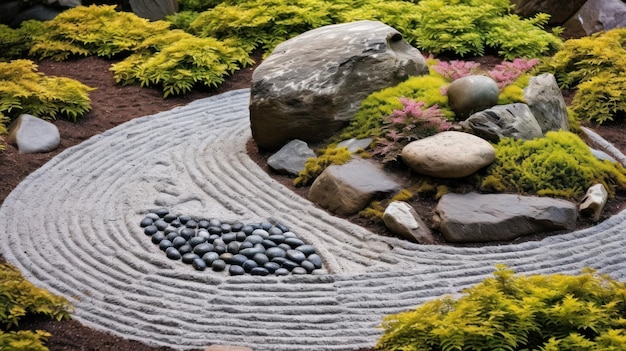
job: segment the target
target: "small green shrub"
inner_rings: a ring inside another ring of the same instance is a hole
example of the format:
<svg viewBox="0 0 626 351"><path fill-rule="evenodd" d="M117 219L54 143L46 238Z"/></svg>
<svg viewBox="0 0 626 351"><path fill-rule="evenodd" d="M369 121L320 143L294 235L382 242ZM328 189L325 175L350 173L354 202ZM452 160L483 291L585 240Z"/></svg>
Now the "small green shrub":
<svg viewBox="0 0 626 351"><path fill-rule="evenodd" d="M91 109L91 102L87 93L93 89L73 79L62 77L49 77L37 72L37 65L29 60L15 60L10 62L0 62L0 113L13 118L23 113L31 114L41 118L54 119L61 116L74 121Z"/></svg>
<svg viewBox="0 0 626 351"><path fill-rule="evenodd" d="M128 12L116 12L114 6L92 6L80 6L64 11L52 20L45 22L46 31L35 38L36 42L30 50L30 54L42 58L48 58L59 61L64 60L71 56L84 56L95 55L110 58L117 55L127 55L134 51L137 46L147 38L167 32L170 23L166 21L157 21L151 22Z"/></svg>
<svg viewBox="0 0 626 351"><path fill-rule="evenodd" d="M414 31L418 47L424 51L436 54L452 54L462 56L479 56L484 54L487 48L497 50L498 54L507 60L520 57L539 57L550 53L562 45L557 33L548 33L543 28L549 19L549 15L539 14L530 19L521 19L517 16L512 14L510 1L506 0L489 1L479 0L422 0L417 5L415 11L419 15L416 20L418 25Z"/></svg>
<svg viewBox="0 0 626 351"><path fill-rule="evenodd" d="M442 89L446 87L448 83L445 79L437 74L431 74L429 75L412 77L394 87L391 87L371 94L363 100L356 114L347 127L343 129L337 139L342 140L353 138L380 137L384 135L383 126L385 116L391 116L395 110L399 110L403 108L400 98L406 98L425 103L423 108L430 108L436 104L446 118L452 118L454 114L448 105L447 96L442 95Z"/></svg>
<svg viewBox="0 0 626 351"><path fill-rule="evenodd" d="M45 290L37 287L24 279L19 271L14 267L7 264L0 264L0 324L6 327L18 326L19 320L27 314L39 314L54 320L62 320L68 318L71 310L71 305L64 297L56 296Z"/></svg>
<svg viewBox="0 0 626 351"><path fill-rule="evenodd" d="M43 344L51 335L48 333L40 330L34 331L25 331L5 332L0 329L0 350L15 351L48 351L48 348Z"/></svg>
<svg viewBox="0 0 626 351"><path fill-rule="evenodd" d="M599 124L623 115L626 110L626 100L623 93L626 89L626 28L619 28L578 39L572 39L565 42L561 50L552 57L546 58L535 69L535 73L541 73L548 72L554 74L560 87L564 89L578 88L571 107L580 116L588 121L593 121Z"/></svg>
<svg viewBox="0 0 626 351"><path fill-rule="evenodd" d="M222 0L178 0L179 7L180 11L204 11L208 9L212 8L226 1Z"/></svg>
<svg viewBox="0 0 626 351"><path fill-rule="evenodd" d="M328 166L335 164L339 165L347 163L352 158L350 151L345 147L338 147L331 145L324 149L318 157L310 158L306 161L305 167L294 180L294 185L298 187L310 185Z"/></svg>
<svg viewBox="0 0 626 351"><path fill-rule="evenodd" d="M444 351L459 350L556 351L626 350L626 286L622 283L589 270L575 276L561 274L526 276L515 276L513 271L502 265L498 265L493 277L489 277L479 284L463 291L463 296L455 300L449 296L428 302L412 311L387 316L382 325L384 332L375 349L380 351L403 350Z"/></svg>
<svg viewBox="0 0 626 351"><path fill-rule="evenodd" d="M215 87L223 82L224 77L253 62L246 52L230 41L219 41L213 38L199 38L179 30L171 30L166 33L149 38L136 47L137 52L119 63L112 65L111 69L117 82L124 84L139 83L143 86L161 85L164 92L164 97L188 93L197 83L209 87Z"/></svg>
<svg viewBox="0 0 626 351"><path fill-rule="evenodd" d="M43 33L45 29L43 22L32 20L21 22L21 28L13 29L6 25L0 24L0 61L4 61L21 58L28 54L29 51L33 44L33 38Z"/></svg>
<svg viewBox="0 0 626 351"><path fill-rule="evenodd" d="M189 11L181 11L176 13L175 13L166 17L166 20L170 22L172 29L180 29L189 32L191 23L197 19L199 15L199 12Z"/></svg>
<svg viewBox="0 0 626 351"><path fill-rule="evenodd" d="M503 138L496 146L496 160L487 169L480 186L483 191L529 193L544 196L554 196L568 198L578 198L583 195L590 186L597 183L602 183L612 197L616 187L622 189L626 188L626 169L617 164L597 159L591 152L589 148L579 137L572 133L563 131L546 133L545 137L531 140L515 140L511 138Z"/></svg>

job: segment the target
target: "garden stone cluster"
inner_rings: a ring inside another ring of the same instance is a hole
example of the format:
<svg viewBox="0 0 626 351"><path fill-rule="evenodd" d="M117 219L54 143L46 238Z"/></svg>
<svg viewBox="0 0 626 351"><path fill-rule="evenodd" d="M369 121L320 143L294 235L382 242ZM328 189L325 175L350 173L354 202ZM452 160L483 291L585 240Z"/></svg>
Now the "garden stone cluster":
<svg viewBox="0 0 626 351"><path fill-rule="evenodd" d="M168 209L162 208L149 213L139 222L145 234L151 237L151 241L163 251L169 259L176 260L192 265L195 270L203 271L208 268L218 272L225 271L234 276L247 274L261 276L273 275L280 276L292 274L310 274L322 268L322 260L314 246L305 244L297 235L281 224L272 224L268 222L246 224L239 222L230 223L215 219L199 219L188 216L171 214Z"/></svg>

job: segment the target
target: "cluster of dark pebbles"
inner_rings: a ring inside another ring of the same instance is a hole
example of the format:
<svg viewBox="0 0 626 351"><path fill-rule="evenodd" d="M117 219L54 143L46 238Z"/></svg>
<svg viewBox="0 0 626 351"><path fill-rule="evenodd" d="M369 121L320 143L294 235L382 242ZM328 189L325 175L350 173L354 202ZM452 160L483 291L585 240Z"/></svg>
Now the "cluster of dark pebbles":
<svg viewBox="0 0 626 351"><path fill-rule="evenodd" d="M209 267L216 271L223 271L227 269L230 275L240 275L247 274L263 276L270 275L309 274L322 267L322 261L314 246L306 244L285 226L281 224L272 224L268 222L245 224L238 222L228 223L215 219L198 219L182 215L173 215L166 207L149 213L143 219L140 224L145 234L151 237L151 241L159 247L172 260L181 260L185 263L190 264L197 270L202 271Z"/></svg>

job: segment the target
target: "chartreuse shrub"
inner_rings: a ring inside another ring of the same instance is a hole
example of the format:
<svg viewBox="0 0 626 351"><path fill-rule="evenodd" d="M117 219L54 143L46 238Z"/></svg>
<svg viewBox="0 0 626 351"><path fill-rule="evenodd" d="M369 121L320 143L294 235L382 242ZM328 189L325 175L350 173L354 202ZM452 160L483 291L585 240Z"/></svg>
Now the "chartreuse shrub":
<svg viewBox="0 0 626 351"><path fill-rule="evenodd" d="M589 187L597 183L603 184L612 197L616 188L622 189L626 188L626 169L619 165L608 161L601 161L594 156L585 142L573 133L562 131L550 131L542 138L538 138L531 140L515 140L511 138L504 138L495 146L496 152L496 159L487 169L480 186L485 191L527 193L537 194L543 196L554 196L568 198L578 198L583 195Z"/></svg>
<svg viewBox="0 0 626 351"><path fill-rule="evenodd" d="M168 21L157 21L151 22L146 19L141 18L132 13L115 11L115 6L92 6L80 6L64 11L52 20L45 23L46 32L36 38L36 42L30 50L31 55L60 61L72 56L84 56L95 55L108 58L122 54L129 54L135 50L138 45L148 38L166 33L170 25Z"/></svg>
<svg viewBox="0 0 626 351"><path fill-rule="evenodd" d="M31 351L48 350L42 343L51 335L41 331L28 331L6 332L4 330L18 325L20 319L28 314L38 314L56 320L67 319L72 308L70 304L65 298L54 295L43 289L36 287L24 279L17 269L7 264L0 264L0 350Z"/></svg>
<svg viewBox="0 0 626 351"><path fill-rule="evenodd" d="M45 27L42 21L29 20L21 23L20 28L13 29L6 25L0 24L0 61L8 61L6 60L21 58L27 55L34 42L33 39L45 31Z"/></svg>
<svg viewBox="0 0 626 351"><path fill-rule="evenodd" d="M463 290L463 295L457 299L447 296L428 302L413 310L385 317L382 326L384 332L375 349L380 351L404 350L421 351L496 351L595 351L626 350L626 285L591 270L585 270L579 275L558 274L525 276L517 275L506 266L498 265L493 275L477 285Z"/></svg>
<svg viewBox="0 0 626 351"><path fill-rule="evenodd" d="M534 17L529 19L523 19L511 13L511 4L509 0L422 0L416 5L417 23L412 40L424 51L436 54L449 53L461 56L479 56L484 54L487 49L495 50L502 57L506 59L512 59L520 57L539 57L555 51L562 44L558 36L559 31L551 33L544 31L543 26L549 21L549 14L538 14Z"/></svg>
<svg viewBox="0 0 626 351"><path fill-rule="evenodd" d="M54 119L58 117L63 117L75 121L91 109L91 102L87 93L93 89L73 79L62 77L49 77L37 72L37 65L29 60L14 60L10 62L0 62L0 114L13 118L23 113L31 114L44 119Z"/></svg>
<svg viewBox="0 0 626 351"><path fill-rule="evenodd" d="M598 33L591 36L566 41L561 50L552 57L547 58L535 69L536 73L548 72L554 74L561 88L578 89L572 102L572 110L582 118L588 121L593 121L599 124L623 116L626 111L626 97L623 93L626 89L626 28L618 28L605 32Z"/></svg>
<svg viewBox="0 0 626 351"><path fill-rule="evenodd" d="M252 63L249 55L232 41L222 41L212 38L199 38L180 30L173 30L163 34L146 39L136 47L137 52L111 67L117 83L128 84L138 83L144 86L161 85L165 96L183 94L188 92L197 84L213 87L217 86L223 82L224 77L232 73L241 67Z"/></svg>

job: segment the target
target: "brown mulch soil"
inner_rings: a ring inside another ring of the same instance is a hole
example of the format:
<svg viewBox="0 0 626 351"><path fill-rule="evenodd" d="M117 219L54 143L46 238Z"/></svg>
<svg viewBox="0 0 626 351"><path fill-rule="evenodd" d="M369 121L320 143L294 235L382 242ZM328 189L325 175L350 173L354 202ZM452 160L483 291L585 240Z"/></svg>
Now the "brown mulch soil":
<svg viewBox="0 0 626 351"><path fill-rule="evenodd" d="M109 68L112 61L90 57L62 62L43 61L38 63L40 72L49 75L65 76L76 79L97 89L90 94L92 101L92 110L76 123L60 120L54 122L59 129L61 136L61 145L57 150L43 154L19 154L14 146L8 144L6 150L0 153L0 204L23 179L50 159L64 150L104 131L134 118L153 114L186 104L194 100L218 94L230 90L249 87L254 66L237 72L218 88L196 90L183 97L163 99L161 91L156 89L116 85ZM88 328L75 321L54 322L35 317L30 317L20 322L20 328L33 330L38 329L49 331L52 335L46 344L51 351L122 350L145 351L170 350L166 347L156 348ZM626 154L626 126L621 124L591 127L621 150ZM625 194L618 194L606 209L603 219L622 210L626 202ZM269 173L265 161L270 154L265 152L259 152L254 143L250 142L247 147L251 157ZM430 213L435 203L432 199L417 199L412 203L422 215ZM382 234L389 235L383 227L355 216L348 219ZM280 182L292 188L292 179L288 177L273 175ZM406 171L398 170L398 175L406 180L412 175ZM302 196L306 196L307 189L293 189ZM579 228L594 224L582 221ZM539 239L541 234L524 240ZM255 59L260 63L260 56L255 54Z"/></svg>

